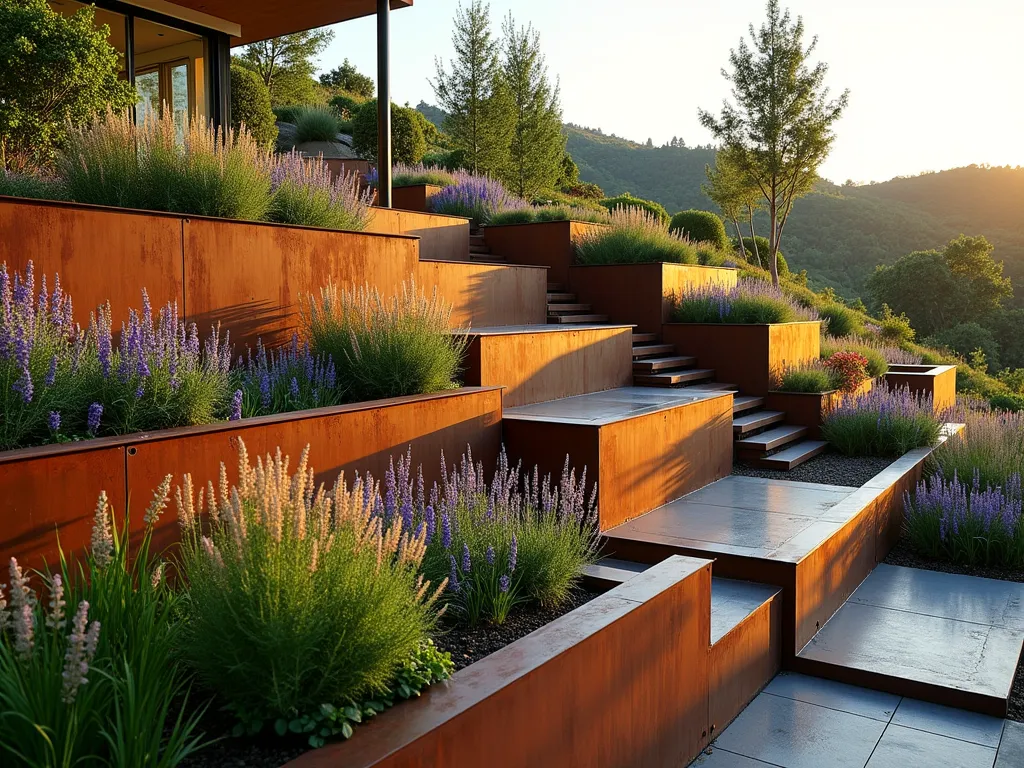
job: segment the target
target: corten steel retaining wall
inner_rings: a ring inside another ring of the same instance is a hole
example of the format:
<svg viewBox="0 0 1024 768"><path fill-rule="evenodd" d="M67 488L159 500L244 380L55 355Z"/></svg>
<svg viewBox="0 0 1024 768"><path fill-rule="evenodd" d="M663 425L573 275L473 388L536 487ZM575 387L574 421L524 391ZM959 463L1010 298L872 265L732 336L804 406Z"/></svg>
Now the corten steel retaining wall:
<svg viewBox="0 0 1024 768"><path fill-rule="evenodd" d="M442 190L441 186L425 184L419 185L397 186L392 187L392 208L410 211L429 213L429 199Z"/></svg>
<svg viewBox="0 0 1024 768"><path fill-rule="evenodd" d="M414 236L420 238L419 257L423 259L450 261L469 261L470 220L463 218L404 210L373 207L370 212L370 219L365 231L371 233Z"/></svg>
<svg viewBox="0 0 1024 768"><path fill-rule="evenodd" d="M675 556L454 675L449 682L430 687L421 698L405 702L360 727L353 739L308 752L287 765L291 768L495 768L598 766L605 768L657 768L686 765L707 742L709 709L708 685L711 561Z"/></svg>
<svg viewBox="0 0 1024 768"><path fill-rule="evenodd" d="M550 267L549 280L557 284L567 284L569 280L569 270L575 261L574 241L586 233L607 228L607 225L570 221L546 222L483 227L486 243L494 255L505 257L512 263L537 265Z"/></svg>
<svg viewBox="0 0 1024 768"><path fill-rule="evenodd" d="M128 503L133 534L142 530L141 519L156 487L168 473L180 484L183 473L191 472L199 489L211 479L216 486L220 463L225 463L231 480L236 479L238 438L243 439L252 460L279 447L296 462L305 445L310 445L310 464L317 472L317 480L331 486L343 470L351 483L355 470L382 477L391 457L405 452L411 445L414 465L421 463L428 483L438 479L441 450L450 462L461 456L468 444L487 468L493 467L501 444L501 392L499 388L469 388L439 393L391 399L207 425L25 449L0 453L0 556L5 561L12 556L32 568L57 561L57 531L64 551L80 551L89 541L95 503L101 489L106 491L117 519L121 520ZM176 541L177 525L173 509L161 520L155 544L162 548Z"/></svg>
<svg viewBox="0 0 1024 768"><path fill-rule="evenodd" d="M885 377L886 382L890 389L909 387L910 391L916 394L933 397L933 408L936 413L941 413L953 407L956 403L956 365L931 366L927 365L892 365Z"/></svg>
<svg viewBox="0 0 1024 768"><path fill-rule="evenodd" d="M762 396L770 391L775 372L817 360L820 356L820 321L807 321L790 323L761 325L667 323L662 326L662 342L676 345L676 354L696 356L698 367L714 369L717 381L735 384L743 394Z"/></svg>
<svg viewBox="0 0 1024 768"><path fill-rule="evenodd" d="M579 329L569 328L532 332L524 330L506 334L483 333L472 335L464 360L463 382L472 386L505 386L503 402L507 408L627 386L632 384L632 330L631 326Z"/></svg>
<svg viewBox="0 0 1024 768"><path fill-rule="evenodd" d="M457 327L478 327L545 323L547 318L547 269L534 266L485 264L465 261L454 262L422 260L417 264L416 283L429 295L434 288L452 308L452 324Z"/></svg>
<svg viewBox="0 0 1024 768"><path fill-rule="evenodd" d="M416 272L419 242L413 237L337 231L15 198L0 198L0 260L19 271L32 259L37 275L59 273L63 287L75 300L76 320L84 325L92 308L110 300L115 324L127 316L128 307L140 308L142 288L146 288L154 307L175 300L182 315L196 321L202 331L218 321L230 330L237 353L261 337L267 345L287 341L298 325L299 302L331 281L341 285L369 283L387 297Z"/></svg>
<svg viewBox="0 0 1024 768"><path fill-rule="evenodd" d="M870 392L873 386L872 379L863 383L853 395L847 395L837 390L823 393L804 393L777 391L770 391L766 396L765 407L769 410L786 412L786 424L806 427L808 431L807 436L817 440L821 435L821 425L824 419L831 411L840 406L847 397L854 397Z"/></svg>
<svg viewBox="0 0 1024 768"><path fill-rule="evenodd" d="M661 333L662 324L670 321L674 296L690 289L712 286L731 288L737 284L737 270L733 268L711 267L665 263L601 265L574 265L568 269L568 289L576 294L578 302L592 304L594 312L607 315L612 323L634 323L638 333Z"/></svg>

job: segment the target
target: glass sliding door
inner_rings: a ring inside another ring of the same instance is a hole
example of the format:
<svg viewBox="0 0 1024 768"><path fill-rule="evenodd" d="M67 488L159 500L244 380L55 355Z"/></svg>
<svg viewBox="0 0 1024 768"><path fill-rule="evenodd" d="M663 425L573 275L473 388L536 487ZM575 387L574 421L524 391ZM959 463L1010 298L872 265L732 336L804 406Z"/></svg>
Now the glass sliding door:
<svg viewBox="0 0 1024 768"><path fill-rule="evenodd" d="M178 130L179 139L183 138L191 115L196 114L203 120L207 113L204 65L206 52L205 40L202 36L136 17L134 21L134 48L135 82L139 97L135 118L140 125L147 117L171 116Z"/></svg>

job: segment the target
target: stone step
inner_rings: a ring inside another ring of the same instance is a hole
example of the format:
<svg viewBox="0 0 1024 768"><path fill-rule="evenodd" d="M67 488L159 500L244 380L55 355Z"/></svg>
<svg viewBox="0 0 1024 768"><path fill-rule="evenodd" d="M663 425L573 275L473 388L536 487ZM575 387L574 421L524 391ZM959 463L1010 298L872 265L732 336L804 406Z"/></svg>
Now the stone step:
<svg viewBox="0 0 1024 768"><path fill-rule="evenodd" d="M566 290L566 286L561 283L550 283L550 281L547 285L547 291L550 293L564 292Z"/></svg>
<svg viewBox="0 0 1024 768"><path fill-rule="evenodd" d="M696 358L688 356L668 356L662 357L647 358L640 360L634 360L633 365L633 372L643 374L660 372L678 369L691 368L696 362Z"/></svg>
<svg viewBox="0 0 1024 768"><path fill-rule="evenodd" d="M548 315L559 315L589 313L592 309L592 304L574 303L549 303L547 306Z"/></svg>
<svg viewBox="0 0 1024 768"><path fill-rule="evenodd" d="M762 410L738 416L734 416L733 423L734 434L741 437L745 436L760 429L763 429L777 423L784 421L786 416L784 412Z"/></svg>
<svg viewBox="0 0 1024 768"><path fill-rule="evenodd" d="M640 386L661 386L666 387L681 386L714 378L715 372L711 369L691 369L675 372L634 375L634 384Z"/></svg>
<svg viewBox="0 0 1024 768"><path fill-rule="evenodd" d="M549 304L563 302L570 303L575 301L577 297L574 293L559 292L555 293L547 293L547 301Z"/></svg>
<svg viewBox="0 0 1024 768"><path fill-rule="evenodd" d="M471 253L470 255L471 261L482 263L507 263L507 259L504 257L491 254L483 254Z"/></svg>
<svg viewBox="0 0 1024 768"><path fill-rule="evenodd" d="M634 360L653 357L658 357L671 354L675 351L675 345L671 344L633 344L633 356Z"/></svg>
<svg viewBox="0 0 1024 768"><path fill-rule="evenodd" d="M643 344L658 342L658 335L655 333L633 333L632 340L634 345Z"/></svg>
<svg viewBox="0 0 1024 768"><path fill-rule="evenodd" d="M548 324L594 324L607 323L609 319L607 315L599 314L569 314L565 315L548 315Z"/></svg>
<svg viewBox="0 0 1024 768"><path fill-rule="evenodd" d="M592 586L599 589L609 589L627 581L651 567L650 565L608 557L600 559L595 563L583 567L582 572L584 579Z"/></svg>
<svg viewBox="0 0 1024 768"><path fill-rule="evenodd" d="M765 401L763 397L737 395L734 399L734 414L744 413L763 406Z"/></svg>
<svg viewBox="0 0 1024 768"><path fill-rule="evenodd" d="M768 456L756 460L755 463L759 466L769 469L788 471L824 452L827 447L826 441L805 439Z"/></svg>
<svg viewBox="0 0 1024 768"><path fill-rule="evenodd" d="M485 236L481 235L470 235L470 246L486 246L486 240Z"/></svg>
<svg viewBox="0 0 1024 768"><path fill-rule="evenodd" d="M756 453L763 454L786 446L804 437L808 431L806 427L790 425L783 425L754 436L736 441L735 445L737 450L741 451L741 456L745 453ZM761 455L755 458L763 458Z"/></svg>
<svg viewBox="0 0 1024 768"><path fill-rule="evenodd" d="M701 391L714 391L718 392L727 391L737 392L738 388L735 384L715 381L707 381L694 386L693 389Z"/></svg>
<svg viewBox="0 0 1024 768"><path fill-rule="evenodd" d="M485 245L477 245L471 243L470 248L470 253L491 253L491 249Z"/></svg>

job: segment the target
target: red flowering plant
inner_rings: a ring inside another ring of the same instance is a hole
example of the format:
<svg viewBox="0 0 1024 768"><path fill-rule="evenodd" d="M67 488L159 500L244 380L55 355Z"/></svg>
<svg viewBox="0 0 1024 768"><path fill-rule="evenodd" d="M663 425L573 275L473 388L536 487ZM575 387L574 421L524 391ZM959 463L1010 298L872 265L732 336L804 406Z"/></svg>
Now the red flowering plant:
<svg viewBox="0 0 1024 768"><path fill-rule="evenodd" d="M834 373L838 381L838 389L845 393L854 393L866 381L870 378L867 369L869 362L867 358L857 352L836 352L825 361L825 366Z"/></svg>

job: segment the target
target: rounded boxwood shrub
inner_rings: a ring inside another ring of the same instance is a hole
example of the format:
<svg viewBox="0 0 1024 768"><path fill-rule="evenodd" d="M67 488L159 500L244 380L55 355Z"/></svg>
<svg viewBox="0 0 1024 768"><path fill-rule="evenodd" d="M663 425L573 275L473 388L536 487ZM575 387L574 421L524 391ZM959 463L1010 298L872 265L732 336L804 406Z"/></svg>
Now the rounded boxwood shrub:
<svg viewBox="0 0 1024 768"><path fill-rule="evenodd" d="M243 123L258 144L265 147L272 145L277 139L278 131L275 114L271 107L270 94L269 89L256 73L239 66L231 66L230 71L231 84L230 103L232 129L238 129Z"/></svg>
<svg viewBox="0 0 1024 768"><path fill-rule="evenodd" d="M653 215L661 224L667 224L670 218L668 212L663 206L656 202L635 197L628 192L618 196L604 199L599 203L610 211L614 211L617 208L639 208Z"/></svg>
<svg viewBox="0 0 1024 768"><path fill-rule="evenodd" d="M354 115L356 110L368 100L365 97L347 92L342 92L333 97L328 104L337 111L339 115L347 110L350 115Z"/></svg>
<svg viewBox="0 0 1024 768"><path fill-rule="evenodd" d="M676 214L672 219L670 225L670 230L682 233L692 241L709 243L719 250L729 249L731 243L721 219L710 211L691 209Z"/></svg>
<svg viewBox="0 0 1024 768"><path fill-rule="evenodd" d="M855 311L838 303L834 302L820 307L818 311L822 320L828 322L827 330L829 334L835 337L844 337L859 334L863 329L863 325Z"/></svg>
<svg viewBox="0 0 1024 768"><path fill-rule="evenodd" d="M414 110L391 104L392 130L392 145L393 161L397 163L415 164L423 160L427 147L420 121L413 114ZM377 99L372 99L367 101L357 109L352 118L353 144L356 151L362 158L376 162L378 145L378 132Z"/></svg>

